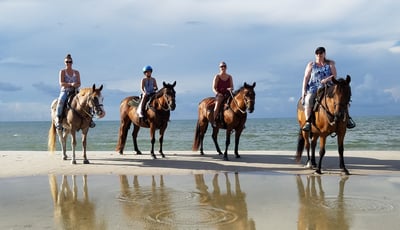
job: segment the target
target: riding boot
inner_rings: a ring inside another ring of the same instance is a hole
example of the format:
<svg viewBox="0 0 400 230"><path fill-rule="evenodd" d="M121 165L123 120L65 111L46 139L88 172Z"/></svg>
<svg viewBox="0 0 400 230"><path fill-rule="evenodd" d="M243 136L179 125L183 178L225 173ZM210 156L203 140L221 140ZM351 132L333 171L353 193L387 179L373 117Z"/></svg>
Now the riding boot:
<svg viewBox="0 0 400 230"><path fill-rule="evenodd" d="M89 126L90 128L94 128L96 125L94 121L92 120L91 119Z"/></svg>
<svg viewBox="0 0 400 230"><path fill-rule="evenodd" d="M56 116L55 121L55 126L57 130L62 130L62 123L61 116Z"/></svg>

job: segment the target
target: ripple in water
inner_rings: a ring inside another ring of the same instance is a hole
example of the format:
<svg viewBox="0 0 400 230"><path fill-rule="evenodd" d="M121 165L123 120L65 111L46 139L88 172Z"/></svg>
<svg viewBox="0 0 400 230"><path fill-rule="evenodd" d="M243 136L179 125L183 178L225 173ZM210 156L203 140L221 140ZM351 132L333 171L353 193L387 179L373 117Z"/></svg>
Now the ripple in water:
<svg viewBox="0 0 400 230"><path fill-rule="evenodd" d="M159 223L163 224L172 225L185 226L202 227L211 225L216 226L214 225L228 224L236 221L238 217L235 213L221 209L212 207L202 206L190 206L186 207L177 207L170 210L161 210L152 214L148 216L148 220Z"/></svg>
<svg viewBox="0 0 400 230"><path fill-rule="evenodd" d="M395 205L390 203L386 200L379 200L371 198L361 197L347 197L340 200L336 197L328 197L325 201L323 206L327 208L335 210L344 209L347 211L360 212L375 213L390 212L395 209Z"/></svg>

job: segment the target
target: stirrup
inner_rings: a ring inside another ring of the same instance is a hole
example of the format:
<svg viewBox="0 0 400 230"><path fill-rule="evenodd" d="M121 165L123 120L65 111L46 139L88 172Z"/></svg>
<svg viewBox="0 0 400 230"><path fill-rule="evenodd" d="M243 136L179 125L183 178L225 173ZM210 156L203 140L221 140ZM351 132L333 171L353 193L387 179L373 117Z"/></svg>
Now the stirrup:
<svg viewBox="0 0 400 230"><path fill-rule="evenodd" d="M356 124L351 117L349 117L346 127L349 129L355 128L356 126Z"/></svg>

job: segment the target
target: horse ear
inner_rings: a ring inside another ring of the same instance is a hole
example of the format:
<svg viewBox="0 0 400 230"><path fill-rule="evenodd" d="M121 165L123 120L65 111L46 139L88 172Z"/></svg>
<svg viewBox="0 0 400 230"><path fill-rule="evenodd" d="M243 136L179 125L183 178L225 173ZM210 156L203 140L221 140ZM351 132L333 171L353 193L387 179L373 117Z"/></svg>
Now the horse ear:
<svg viewBox="0 0 400 230"><path fill-rule="evenodd" d="M172 87L175 87L176 85L176 81L174 81L174 84L173 82Z"/></svg>
<svg viewBox="0 0 400 230"><path fill-rule="evenodd" d="M351 78L349 74L348 76L347 74L346 79L347 84L349 84L351 82Z"/></svg>
<svg viewBox="0 0 400 230"><path fill-rule="evenodd" d="M248 88L249 84L248 86L247 82L244 82L244 87L247 88Z"/></svg>
<svg viewBox="0 0 400 230"><path fill-rule="evenodd" d="M92 87L93 91L95 90L95 85L94 83Z"/></svg>
<svg viewBox="0 0 400 230"><path fill-rule="evenodd" d="M254 82L252 86L253 89L256 85L256 82Z"/></svg>
<svg viewBox="0 0 400 230"><path fill-rule="evenodd" d="M166 87L166 84L164 80L163 82L163 86Z"/></svg>
<svg viewBox="0 0 400 230"><path fill-rule="evenodd" d="M99 89L101 91L103 89L103 85L101 85Z"/></svg>

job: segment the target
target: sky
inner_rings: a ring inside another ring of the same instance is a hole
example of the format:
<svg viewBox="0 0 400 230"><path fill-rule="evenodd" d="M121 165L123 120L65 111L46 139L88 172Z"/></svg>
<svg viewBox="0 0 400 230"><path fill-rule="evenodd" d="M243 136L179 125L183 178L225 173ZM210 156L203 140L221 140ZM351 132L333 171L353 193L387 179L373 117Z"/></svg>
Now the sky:
<svg viewBox="0 0 400 230"><path fill-rule="evenodd" d="M315 59L314 50L319 46L325 46L327 58L335 60L339 78L351 75L352 97L350 112L353 117L362 116L400 115L400 85L399 74L400 52L400 1L322 0L282 0L276 1L254 0L118 0L114 1L104 0L0 0L0 121L50 121L50 104L59 94L58 72L64 67L64 57L70 52L74 61L73 68L80 72L82 87L87 87L103 85L104 106L107 114L104 120L119 120L119 103L126 96L139 95L143 65L153 66L153 75L161 88L163 81L169 83L176 81L176 110L171 113L171 120L188 119L197 119L197 105L205 97L214 96L211 88L213 77L219 72L218 65L223 60L229 65L227 70L233 77L235 89L240 88L246 82L250 84L256 82L256 99L255 110L248 118L265 118L296 117L296 102L300 96L305 67L308 62Z"/></svg>

